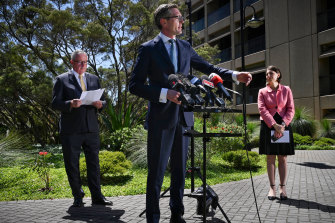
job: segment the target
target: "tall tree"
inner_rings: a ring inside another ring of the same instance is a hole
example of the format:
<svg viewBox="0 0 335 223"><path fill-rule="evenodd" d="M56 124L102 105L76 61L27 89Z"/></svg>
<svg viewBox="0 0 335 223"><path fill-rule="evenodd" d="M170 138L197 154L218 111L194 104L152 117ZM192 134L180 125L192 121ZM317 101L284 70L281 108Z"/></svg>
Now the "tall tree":
<svg viewBox="0 0 335 223"><path fill-rule="evenodd" d="M35 89L41 89L45 86L43 97L32 97L26 98L16 93L4 95L2 96L9 101L6 105L14 107L20 103L27 105L28 102L36 107L34 112L41 111L47 114L51 114L52 121L43 123L57 132L56 119L50 105L52 84L51 79L70 68L70 55L76 49L84 49L89 55L89 71L94 73L102 79L103 86L107 89L109 98L116 109L124 109L125 113L129 104L133 104L134 111L140 111L143 107L143 101L139 100L132 96L127 95L128 81L136 56L138 45L153 36L154 32L151 13L156 6L157 2L153 0L141 0L137 1L125 0L104 1L98 0L20 0L5 0L0 2L0 32L6 43L1 45L2 58L14 54L16 58L15 62L18 67L12 66L13 71L9 71L9 61L4 60L1 72L2 84L13 90L20 86L28 93ZM1 109L1 124L19 128L23 125L37 125L33 118L26 113L28 117L23 118L22 114L10 114L10 107L6 113ZM19 120L15 125L14 116ZM20 77L14 81L9 78ZM38 74L40 78L34 79ZM8 119L11 115L13 119Z"/></svg>

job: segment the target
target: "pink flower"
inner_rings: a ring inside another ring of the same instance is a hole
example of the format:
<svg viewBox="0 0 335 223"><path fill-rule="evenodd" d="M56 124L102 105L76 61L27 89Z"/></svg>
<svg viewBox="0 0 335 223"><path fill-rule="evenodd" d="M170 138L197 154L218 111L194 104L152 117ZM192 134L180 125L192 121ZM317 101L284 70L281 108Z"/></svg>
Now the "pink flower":
<svg viewBox="0 0 335 223"><path fill-rule="evenodd" d="M48 152L39 152L39 155L47 155Z"/></svg>

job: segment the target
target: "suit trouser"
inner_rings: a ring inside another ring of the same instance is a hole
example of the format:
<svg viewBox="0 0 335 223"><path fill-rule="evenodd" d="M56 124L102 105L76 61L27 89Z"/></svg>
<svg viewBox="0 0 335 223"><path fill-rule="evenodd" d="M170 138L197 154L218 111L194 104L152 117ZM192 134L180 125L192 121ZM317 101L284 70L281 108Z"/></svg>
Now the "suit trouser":
<svg viewBox="0 0 335 223"><path fill-rule="evenodd" d="M100 198L101 196L100 178L99 151L100 144L99 137L99 133L79 133L77 134L61 134L61 138L63 154L67 176L68 176L68 180L71 187L73 196L76 198L80 198L82 193L81 190L81 180L80 176L79 163L81 148L83 148L85 155L87 168L87 172L88 186L90 190L92 198Z"/></svg>
<svg viewBox="0 0 335 223"><path fill-rule="evenodd" d="M159 222L160 215L159 204L160 193L165 171L169 158L170 158L171 173L170 192L170 207L172 212L184 214L183 197L184 193L185 177L188 145L189 143L189 137L183 136L183 133L191 127L186 127L179 123L177 126L167 129L161 129L159 125L149 124L148 133L148 149L147 153L148 161L148 172L146 196L146 212L147 222Z"/></svg>

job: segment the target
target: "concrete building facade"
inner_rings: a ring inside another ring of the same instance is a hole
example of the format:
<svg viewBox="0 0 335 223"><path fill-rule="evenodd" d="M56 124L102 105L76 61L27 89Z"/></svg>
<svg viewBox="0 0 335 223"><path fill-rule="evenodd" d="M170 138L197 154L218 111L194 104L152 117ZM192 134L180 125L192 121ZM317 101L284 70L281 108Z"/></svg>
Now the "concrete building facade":
<svg viewBox="0 0 335 223"><path fill-rule="evenodd" d="M251 72L253 76L253 81L247 89L247 114L258 116L257 101L258 90L265 86L265 72L268 65L278 66L282 72L282 84L290 86L293 92L296 107L305 107L316 120L326 118L335 123L335 0L244 0L244 5L252 5L255 9L257 17L264 21L263 25L255 29L245 27L245 60L246 70ZM193 47L198 48L205 43L218 46L220 50L220 67L236 70L241 70L240 43L240 0L191 0L192 12L191 16L192 28L197 34L201 41L200 45ZM251 19L254 10L250 7L245 7L245 20ZM225 83L226 87L242 92L241 85ZM239 96L234 96L234 104L239 108L242 100Z"/></svg>

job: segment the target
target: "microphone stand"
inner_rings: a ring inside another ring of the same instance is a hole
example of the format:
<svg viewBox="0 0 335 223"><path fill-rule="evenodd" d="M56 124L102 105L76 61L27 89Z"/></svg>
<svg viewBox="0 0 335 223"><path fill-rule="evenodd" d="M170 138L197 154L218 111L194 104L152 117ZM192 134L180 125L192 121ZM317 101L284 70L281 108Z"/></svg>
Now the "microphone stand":
<svg viewBox="0 0 335 223"><path fill-rule="evenodd" d="M191 136L191 168L189 168L191 175L191 193L195 192L194 191L195 186L194 183L194 168L195 170L194 163L194 138L195 137ZM189 22L189 37L188 41L192 48L192 27L191 16L192 12L191 5L191 0L186 0L185 3L186 4L188 8ZM192 67L190 67L190 71L189 72L191 76L193 74L192 69ZM191 130L194 130L194 126L193 127L192 125Z"/></svg>

